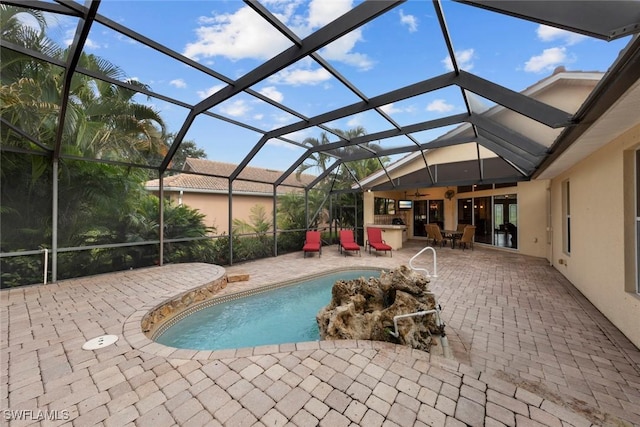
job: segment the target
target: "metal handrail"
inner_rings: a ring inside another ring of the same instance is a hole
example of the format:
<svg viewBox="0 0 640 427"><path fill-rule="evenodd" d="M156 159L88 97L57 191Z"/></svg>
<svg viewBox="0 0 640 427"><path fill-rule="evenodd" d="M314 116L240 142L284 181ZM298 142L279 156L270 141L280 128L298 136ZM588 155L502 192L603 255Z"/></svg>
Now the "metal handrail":
<svg viewBox="0 0 640 427"><path fill-rule="evenodd" d="M388 332L397 339L399 336L398 327L397 322L399 319L412 317L421 316L429 314L434 314L434 312L437 316L437 312L436 308L431 310L421 311L407 314L397 315L393 317L394 327L394 332Z"/></svg>
<svg viewBox="0 0 640 427"><path fill-rule="evenodd" d="M409 260L409 267L415 271L420 271L425 272L425 276L429 278L434 277L432 278L437 278L437 255L435 250L433 247L427 246L421 250ZM433 275L430 274L428 270L424 268L416 267L413 265L413 261L420 255L427 250L431 250L433 253Z"/></svg>

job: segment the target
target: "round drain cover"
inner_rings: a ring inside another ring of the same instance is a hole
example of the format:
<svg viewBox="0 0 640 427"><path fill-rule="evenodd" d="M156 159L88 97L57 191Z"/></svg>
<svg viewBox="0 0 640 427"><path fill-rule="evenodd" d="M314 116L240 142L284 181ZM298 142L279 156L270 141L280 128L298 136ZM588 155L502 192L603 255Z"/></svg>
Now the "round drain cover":
<svg viewBox="0 0 640 427"><path fill-rule="evenodd" d="M85 350L94 350L102 348L110 345L114 343L118 340L118 336L114 335L103 335L105 336L100 336L92 339L86 342L82 347Z"/></svg>

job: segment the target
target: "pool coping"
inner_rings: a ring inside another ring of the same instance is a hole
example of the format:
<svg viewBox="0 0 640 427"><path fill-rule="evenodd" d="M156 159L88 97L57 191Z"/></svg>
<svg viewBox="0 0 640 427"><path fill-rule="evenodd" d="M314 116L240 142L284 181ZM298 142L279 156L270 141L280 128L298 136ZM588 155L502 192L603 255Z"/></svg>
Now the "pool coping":
<svg viewBox="0 0 640 427"><path fill-rule="evenodd" d="M151 313L191 292L207 287L214 281L226 277L226 270L220 266L222 274L212 281L209 277L206 283L196 285L186 290L182 289L171 295L163 295L163 301L146 304L137 310L126 319L123 324L123 337L134 349L158 356L175 359L200 360L212 360L262 355L300 350L309 350L347 348L395 348L396 344L384 342L361 340L323 340L258 346L233 349L211 350L203 350L183 349L164 345L157 342L153 339L161 332L188 315L209 306L268 291L293 285L297 283L329 275L336 272L364 270L377 270L382 271L388 269L369 266L348 266L283 281L266 284L254 288L218 296L193 304L167 318L154 328L151 337L143 331L142 324L143 320ZM218 292L225 288L221 287Z"/></svg>

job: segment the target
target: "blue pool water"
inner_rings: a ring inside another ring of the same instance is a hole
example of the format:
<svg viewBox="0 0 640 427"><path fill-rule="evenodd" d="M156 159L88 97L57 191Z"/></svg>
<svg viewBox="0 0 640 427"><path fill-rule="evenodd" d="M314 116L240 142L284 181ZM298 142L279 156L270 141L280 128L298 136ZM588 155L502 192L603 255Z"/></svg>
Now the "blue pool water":
<svg viewBox="0 0 640 427"><path fill-rule="evenodd" d="M329 304L331 297L331 289L336 280L348 280L360 277L380 277L380 270L351 270L334 273L273 290L214 305L198 311L184 318L155 338L158 343L173 347L198 350L215 350L318 340L320 338L315 316L321 308Z"/></svg>

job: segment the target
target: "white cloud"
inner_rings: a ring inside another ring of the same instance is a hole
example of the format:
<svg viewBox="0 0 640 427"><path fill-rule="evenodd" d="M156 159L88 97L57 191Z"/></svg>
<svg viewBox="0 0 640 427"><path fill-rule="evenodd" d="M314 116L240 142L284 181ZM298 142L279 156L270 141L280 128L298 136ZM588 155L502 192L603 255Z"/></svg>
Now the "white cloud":
<svg viewBox="0 0 640 427"><path fill-rule="evenodd" d="M210 17L201 17L199 21L201 26L196 29L197 41L187 44L183 52L185 56L196 59L221 55L233 60L237 60L245 58L268 59L291 45L291 43L249 7L245 5L232 14L223 14Z"/></svg>
<svg viewBox="0 0 640 427"><path fill-rule="evenodd" d="M427 111L438 112L442 113L451 111L455 108L453 104L448 104L445 100L441 99L437 99L429 103L427 107L426 106Z"/></svg>
<svg viewBox="0 0 640 427"><path fill-rule="evenodd" d="M318 28L327 24L352 9L352 0L334 0L330 1L324 0L312 0L309 6L309 10L308 25L312 28Z"/></svg>
<svg viewBox="0 0 640 427"><path fill-rule="evenodd" d="M356 43L362 40L362 33L360 29L356 29L333 42L321 50L321 54L325 59L340 61L366 71L372 68L375 63L365 54L352 52Z"/></svg>
<svg viewBox="0 0 640 427"><path fill-rule="evenodd" d="M169 81L169 84L177 88L186 88L187 86L186 82L182 79L180 78Z"/></svg>
<svg viewBox="0 0 640 427"><path fill-rule="evenodd" d="M277 90L275 86L270 86L262 88L262 89L258 92L265 96L279 103L283 102L284 96L281 92Z"/></svg>
<svg viewBox="0 0 640 427"><path fill-rule="evenodd" d="M97 43L91 39L87 38L85 42L85 49L88 49L93 50L102 48L103 46Z"/></svg>
<svg viewBox="0 0 640 427"><path fill-rule="evenodd" d="M70 30L72 39L75 32L76 25L73 21L73 18L60 15L45 13L43 17L46 23L46 27L49 31L55 28L59 28L70 27L71 29L67 31L67 38ZM40 27L36 18L28 12L19 12L14 16L22 25L30 27L39 32Z"/></svg>
<svg viewBox="0 0 640 427"><path fill-rule="evenodd" d="M281 113L283 114L273 114L272 117L274 125L274 129L290 123L291 123L296 120L296 118L286 113Z"/></svg>
<svg viewBox="0 0 640 427"><path fill-rule="evenodd" d="M371 69L374 63L365 53L352 52L356 44L363 40L361 29L356 29L336 40L321 50L322 56L329 60L340 61L363 70ZM352 0L312 0L309 6L309 15L307 21L307 33L324 26L352 9Z"/></svg>
<svg viewBox="0 0 640 427"><path fill-rule="evenodd" d="M391 114L401 112L401 109L395 107L394 104L395 103L391 103L380 107L381 110L388 114Z"/></svg>
<svg viewBox="0 0 640 427"><path fill-rule="evenodd" d="M197 95L202 99L208 98L210 96L222 89L226 85L217 85L207 89L204 91L197 91Z"/></svg>
<svg viewBox="0 0 640 427"><path fill-rule="evenodd" d="M381 107L382 111L390 115L396 113L411 113L415 111L416 110L415 106L411 105L403 108L400 108L396 107L394 103L390 103Z"/></svg>
<svg viewBox="0 0 640 427"><path fill-rule="evenodd" d="M553 48L545 49L540 55L531 57L525 64L525 71L530 72L535 72L535 73L552 70L552 69L566 61L566 47L555 47Z"/></svg>
<svg viewBox="0 0 640 427"><path fill-rule="evenodd" d="M201 17L199 21L200 26L195 29L196 41L185 45L184 55L197 60L218 56L222 56L234 61L246 58L266 60L292 45L289 41L249 7L245 6L232 13ZM299 0L292 1L275 0L266 2L277 17L284 23L288 25L302 38L352 9L352 0L312 0L309 5L307 16L293 13L302 4ZM322 49L322 53L327 59L340 61L363 70L369 70L373 65L373 61L365 54L352 51L356 44L362 40L361 29L356 29Z"/></svg>
<svg viewBox="0 0 640 427"><path fill-rule="evenodd" d="M400 10L400 20L402 24L407 26L410 33L411 32L416 32L418 28L418 23L417 18L413 15L405 15L403 11L404 10Z"/></svg>
<svg viewBox="0 0 640 427"><path fill-rule="evenodd" d="M348 124L349 128L355 128L359 126L362 126L362 122L361 117L360 115L356 115L347 121L347 126Z"/></svg>
<svg viewBox="0 0 640 427"><path fill-rule="evenodd" d="M65 38L62 42L67 46L71 46L74 40L75 34L75 29L68 29L65 33ZM97 43L93 40L88 37L85 41L84 49L91 50L95 50L99 49L103 46Z"/></svg>
<svg viewBox="0 0 640 427"><path fill-rule="evenodd" d="M330 79L331 77L330 73L325 68L318 68L314 70L302 69L286 69L269 78L269 81L275 84L286 84L295 86L304 85L315 85L321 83Z"/></svg>
<svg viewBox="0 0 640 427"><path fill-rule="evenodd" d="M246 115L251 109L249 105L245 101L241 100L237 100L230 103L225 103L220 106L220 111L230 116L235 117L241 117Z"/></svg>
<svg viewBox="0 0 640 427"><path fill-rule="evenodd" d="M474 48L464 50L455 52L456 60L459 68L468 71L472 69L474 65L473 61L474 57ZM448 56L442 60L442 62L448 71L453 71L453 65L450 57Z"/></svg>
<svg viewBox="0 0 640 427"><path fill-rule="evenodd" d="M536 31L539 40L546 42L560 41L567 45L572 45L587 39L587 37L583 35L574 33L561 29L540 24Z"/></svg>

